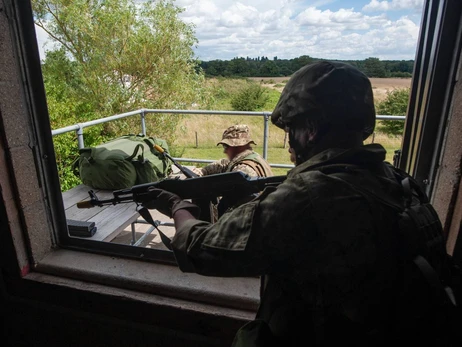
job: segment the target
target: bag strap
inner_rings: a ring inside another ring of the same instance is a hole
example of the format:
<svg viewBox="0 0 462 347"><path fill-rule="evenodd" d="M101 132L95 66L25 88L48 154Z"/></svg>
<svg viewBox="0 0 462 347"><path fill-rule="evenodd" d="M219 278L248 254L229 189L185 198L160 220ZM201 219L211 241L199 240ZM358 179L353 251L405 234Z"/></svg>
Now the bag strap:
<svg viewBox="0 0 462 347"><path fill-rule="evenodd" d="M452 288L448 286L444 287L441 282L440 277L435 270L425 258L421 255L417 255L413 260L414 264L418 267L420 271L431 288L432 287L436 293L440 293L442 297L448 299L452 306L456 307L457 305L455 297Z"/></svg>
<svg viewBox="0 0 462 347"><path fill-rule="evenodd" d="M405 201L406 203L406 207L410 207L412 202L413 190L416 193L421 203L429 203L429 199L422 189L418 183L414 178L404 171L389 164L387 166L393 173L395 177L401 184L403 188Z"/></svg>
<svg viewBox="0 0 462 347"><path fill-rule="evenodd" d="M387 200L385 197L368 190L364 188L361 184L352 182L354 181L345 177L345 176L350 175L356 172L366 172L370 174L370 170L366 167L361 166L352 164L333 164L329 165L318 167L312 170L317 170L329 176L330 177L334 177L348 184L352 188L360 193L367 198L372 196L383 204L397 211L402 212L403 210L402 206L396 204L391 201Z"/></svg>
<svg viewBox="0 0 462 347"><path fill-rule="evenodd" d="M79 167L80 159L81 158L77 158L73 163L71 168L73 173L76 177L80 177Z"/></svg>
<svg viewBox="0 0 462 347"><path fill-rule="evenodd" d="M141 160L139 161L144 161L144 146L142 144L138 144L135 148L133 154L126 158L125 160L130 161L132 161L137 155L140 149L141 149L142 154L138 157L141 157Z"/></svg>

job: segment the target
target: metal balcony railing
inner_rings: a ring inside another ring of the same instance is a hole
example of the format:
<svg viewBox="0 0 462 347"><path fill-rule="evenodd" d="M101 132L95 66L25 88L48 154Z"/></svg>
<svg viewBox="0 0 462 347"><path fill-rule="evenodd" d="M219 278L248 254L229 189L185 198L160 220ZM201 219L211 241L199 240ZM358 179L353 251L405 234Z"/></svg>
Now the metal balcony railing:
<svg viewBox="0 0 462 347"><path fill-rule="evenodd" d="M157 109L141 109L129 112L102 118L86 122L80 123L57 129L52 130L52 136L74 131L76 132L78 144L79 148L84 148L84 129L95 125L109 122L128 117L136 116L140 116L141 126L141 133L146 136L146 125L145 121L148 114L183 114L206 115L218 115L262 117L264 122L263 137L263 158L267 159L268 151L269 119L271 112L264 111L260 112L238 111L197 110L179 110ZM176 158L174 159L180 162L209 163L214 162L212 160L189 158ZM377 115L377 120L405 120L405 116ZM285 168L292 168L294 165L272 163L270 167Z"/></svg>

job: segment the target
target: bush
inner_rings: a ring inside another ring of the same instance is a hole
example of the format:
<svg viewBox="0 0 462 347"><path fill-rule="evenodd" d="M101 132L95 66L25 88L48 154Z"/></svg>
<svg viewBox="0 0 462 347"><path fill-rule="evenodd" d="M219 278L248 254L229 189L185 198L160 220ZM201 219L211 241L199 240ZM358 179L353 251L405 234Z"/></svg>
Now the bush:
<svg viewBox="0 0 462 347"><path fill-rule="evenodd" d="M253 111L264 106L268 100L268 96L264 87L253 83L245 87L233 96L231 100L231 105L234 110L241 111Z"/></svg>
<svg viewBox="0 0 462 347"><path fill-rule="evenodd" d="M397 89L387 92L387 96L386 99L376 105L377 114L388 115L402 116L406 115L408 104L409 102L410 90L408 87L404 89ZM404 128L404 121L400 121L384 120L379 123L378 130L388 135L395 136L399 136L403 134Z"/></svg>

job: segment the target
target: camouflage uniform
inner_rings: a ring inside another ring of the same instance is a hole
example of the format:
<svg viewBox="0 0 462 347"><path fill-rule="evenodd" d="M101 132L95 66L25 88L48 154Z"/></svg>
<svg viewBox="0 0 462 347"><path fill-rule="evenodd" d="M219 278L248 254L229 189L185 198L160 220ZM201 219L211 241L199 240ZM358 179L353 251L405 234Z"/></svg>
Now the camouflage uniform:
<svg viewBox="0 0 462 347"><path fill-rule="evenodd" d="M329 126L331 137L338 133L343 142L350 135L360 142L372 133L375 125L375 112L371 85L367 77L356 69L344 63L321 62L308 65L294 74L286 86L272 115L272 123L289 130L289 141L297 156L297 166L289 172L285 181L276 188L266 189L259 197L226 213L214 224L192 219L186 220L177 231L172 243L174 254L182 271L214 276L263 276L261 301L256 320L243 327L236 336L234 346L383 345L383 338L378 332L387 331L388 318L392 316L394 293L391 288L396 282L398 257L392 231L396 225L398 217L396 212L382 202L388 200L399 205L402 201L402 189L384 162L386 151L378 144L364 146L358 143L343 146L332 139L333 146L303 159L304 149L311 145L309 141L302 143L303 137L298 137L304 130L297 122L308 120ZM364 189L384 198L380 201L365 196Z"/></svg>
<svg viewBox="0 0 462 347"><path fill-rule="evenodd" d="M265 289L256 319L266 322L275 336L274 341L281 337L280 346L299 346L301 341L308 340L314 343L342 334L346 342L355 333L354 326L345 328L345 324L335 325L347 317L354 321L380 324L377 313L385 315L389 301L388 288L394 273L393 250L389 234L381 233L394 223L394 213L381 204L369 201L348 183L330 175L322 173L319 168L334 164L349 164L360 165L361 169L352 176L362 187L398 200L401 196L400 186L388 176L383 164L386 153L382 146L375 144L355 149L330 149L322 152L290 171L286 181L276 189L266 190L257 198L223 215L214 225L198 220L190 220L182 228L178 229L172 243L175 256L181 270L212 276L250 276L267 275L264 285ZM385 256L379 250L387 249Z"/></svg>
<svg viewBox="0 0 462 347"><path fill-rule="evenodd" d="M240 171L252 177L265 177L273 175L270 167L266 160L257 153L250 149L240 153L230 161L227 159L222 159L211 164L201 169L195 169L194 172L201 176L206 175L217 174L227 172L231 172ZM239 146L243 146L251 143L255 145L255 142L251 139L248 126L243 124L231 126L223 132L222 140L217 145L223 144L232 147Z"/></svg>

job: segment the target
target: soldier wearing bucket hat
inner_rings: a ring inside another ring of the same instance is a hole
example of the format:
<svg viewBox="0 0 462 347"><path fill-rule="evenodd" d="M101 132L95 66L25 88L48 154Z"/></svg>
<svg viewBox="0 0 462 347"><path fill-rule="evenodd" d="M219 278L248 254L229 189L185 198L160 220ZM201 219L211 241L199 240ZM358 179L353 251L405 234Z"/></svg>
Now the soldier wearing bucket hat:
<svg viewBox="0 0 462 347"><path fill-rule="evenodd" d="M386 152L380 144L363 145L363 141L372 133L375 125L375 114L371 84L365 75L350 65L337 62L319 62L303 67L292 76L285 87L272 115L272 122L289 133L290 153L296 165L288 174L286 180L276 188L268 188L257 198L226 213L214 225L197 220L188 210L176 210L174 215L176 234L171 245L181 271L214 276L262 276L261 302L256 319L238 330L233 346L339 346L384 346L399 343L399 337L386 329L392 320L394 293L392 286L396 284L398 263L392 232L398 217L396 212L376 199L367 196L360 191L372 191L386 201L400 205L402 200L401 187L384 161ZM177 195L158 190L158 211L169 214L173 204L182 200Z"/></svg>
<svg viewBox="0 0 462 347"><path fill-rule="evenodd" d="M267 177L273 175L270 167L266 160L257 153L253 151L251 144L256 145L256 143L251 139L249 126L243 124L231 126L224 131L221 139L216 146L222 145L227 158L222 159L203 168L193 170L200 175L209 175L227 172L240 171L252 177Z"/></svg>

